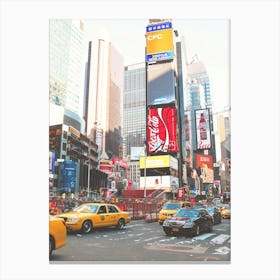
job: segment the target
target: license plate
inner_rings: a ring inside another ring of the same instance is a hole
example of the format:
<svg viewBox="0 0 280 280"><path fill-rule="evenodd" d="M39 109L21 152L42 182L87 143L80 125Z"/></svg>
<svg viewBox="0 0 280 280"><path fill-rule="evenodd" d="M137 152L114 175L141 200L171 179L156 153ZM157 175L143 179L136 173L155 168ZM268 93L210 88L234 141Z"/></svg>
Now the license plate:
<svg viewBox="0 0 280 280"><path fill-rule="evenodd" d="M173 233L174 232L178 232L179 230L179 228L172 228Z"/></svg>

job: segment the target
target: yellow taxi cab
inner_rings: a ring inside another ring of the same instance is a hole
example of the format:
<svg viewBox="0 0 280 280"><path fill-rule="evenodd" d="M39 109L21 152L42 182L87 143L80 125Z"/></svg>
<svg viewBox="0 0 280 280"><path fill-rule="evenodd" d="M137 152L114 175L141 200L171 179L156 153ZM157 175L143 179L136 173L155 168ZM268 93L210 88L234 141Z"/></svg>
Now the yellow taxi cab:
<svg viewBox="0 0 280 280"><path fill-rule="evenodd" d="M50 257L53 251L62 247L66 245L67 236L67 232L66 225L63 219L59 218L49 215L49 255Z"/></svg>
<svg viewBox="0 0 280 280"><path fill-rule="evenodd" d="M169 201L164 203L162 208L160 212L159 211L158 220L159 224L162 225L165 219L169 217L169 218L173 216L178 210L185 207L189 207L191 206L190 202L182 201Z"/></svg>
<svg viewBox="0 0 280 280"><path fill-rule="evenodd" d="M56 216L64 219L66 224L67 229L70 231L80 231L86 234L90 232L95 228L115 226L119 229L123 229L127 223L131 222L131 218L129 213L120 209L120 208L113 204L103 203L85 203L75 208L73 211L56 215Z"/></svg>
<svg viewBox="0 0 280 280"><path fill-rule="evenodd" d="M231 210L229 205L226 206L221 209L221 217L224 218L231 218Z"/></svg>

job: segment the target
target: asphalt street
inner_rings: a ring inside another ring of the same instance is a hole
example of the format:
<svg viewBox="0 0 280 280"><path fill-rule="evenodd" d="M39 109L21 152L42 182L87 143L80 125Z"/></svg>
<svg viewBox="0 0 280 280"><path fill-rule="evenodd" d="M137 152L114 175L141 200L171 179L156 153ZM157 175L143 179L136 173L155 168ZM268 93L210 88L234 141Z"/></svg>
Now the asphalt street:
<svg viewBox="0 0 280 280"><path fill-rule="evenodd" d="M222 263L230 263L230 249L231 245L230 230L230 220L224 218L221 224L214 225L212 233L204 233L196 237L172 236L166 236L160 225L156 222L148 223L143 220L135 220L128 224L125 229L121 230L114 228L110 228L96 229L92 232L88 234L68 233L66 246L54 252L50 259L50 264L55 263L119 263L143 263L147 262L158 263L173 263L184 263L188 262L201 263L209 262Z"/></svg>

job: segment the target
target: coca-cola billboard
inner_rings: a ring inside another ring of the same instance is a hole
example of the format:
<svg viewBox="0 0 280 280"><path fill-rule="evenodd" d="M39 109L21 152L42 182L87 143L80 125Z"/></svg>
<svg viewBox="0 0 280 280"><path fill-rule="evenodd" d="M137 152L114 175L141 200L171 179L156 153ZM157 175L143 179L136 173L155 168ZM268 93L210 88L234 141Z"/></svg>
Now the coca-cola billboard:
<svg viewBox="0 0 280 280"><path fill-rule="evenodd" d="M209 114L209 110L207 109L200 109L195 111L196 128L197 144L197 149L210 149L211 147L210 129L209 122L210 124Z"/></svg>
<svg viewBox="0 0 280 280"><path fill-rule="evenodd" d="M163 108L150 108L148 111L148 124L147 128L148 152L149 154L166 153L172 153L178 152L178 146L176 132L176 109L171 107L167 107Z"/></svg>

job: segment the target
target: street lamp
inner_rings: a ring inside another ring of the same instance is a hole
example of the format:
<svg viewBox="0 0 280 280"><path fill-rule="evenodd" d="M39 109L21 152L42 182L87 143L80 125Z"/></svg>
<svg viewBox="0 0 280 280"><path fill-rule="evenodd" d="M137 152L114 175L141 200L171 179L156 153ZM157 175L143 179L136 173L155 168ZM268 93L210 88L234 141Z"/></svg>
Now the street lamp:
<svg viewBox="0 0 280 280"><path fill-rule="evenodd" d="M87 190L87 196L89 199L90 193L90 145L88 148L88 175Z"/></svg>
<svg viewBox="0 0 280 280"><path fill-rule="evenodd" d="M144 154L145 158L144 163L145 163L144 168L144 198L146 198L146 167L147 151L147 141L144 141Z"/></svg>
<svg viewBox="0 0 280 280"><path fill-rule="evenodd" d="M144 163L145 161L144 170L144 198L146 198L146 155L145 153L145 158Z"/></svg>

